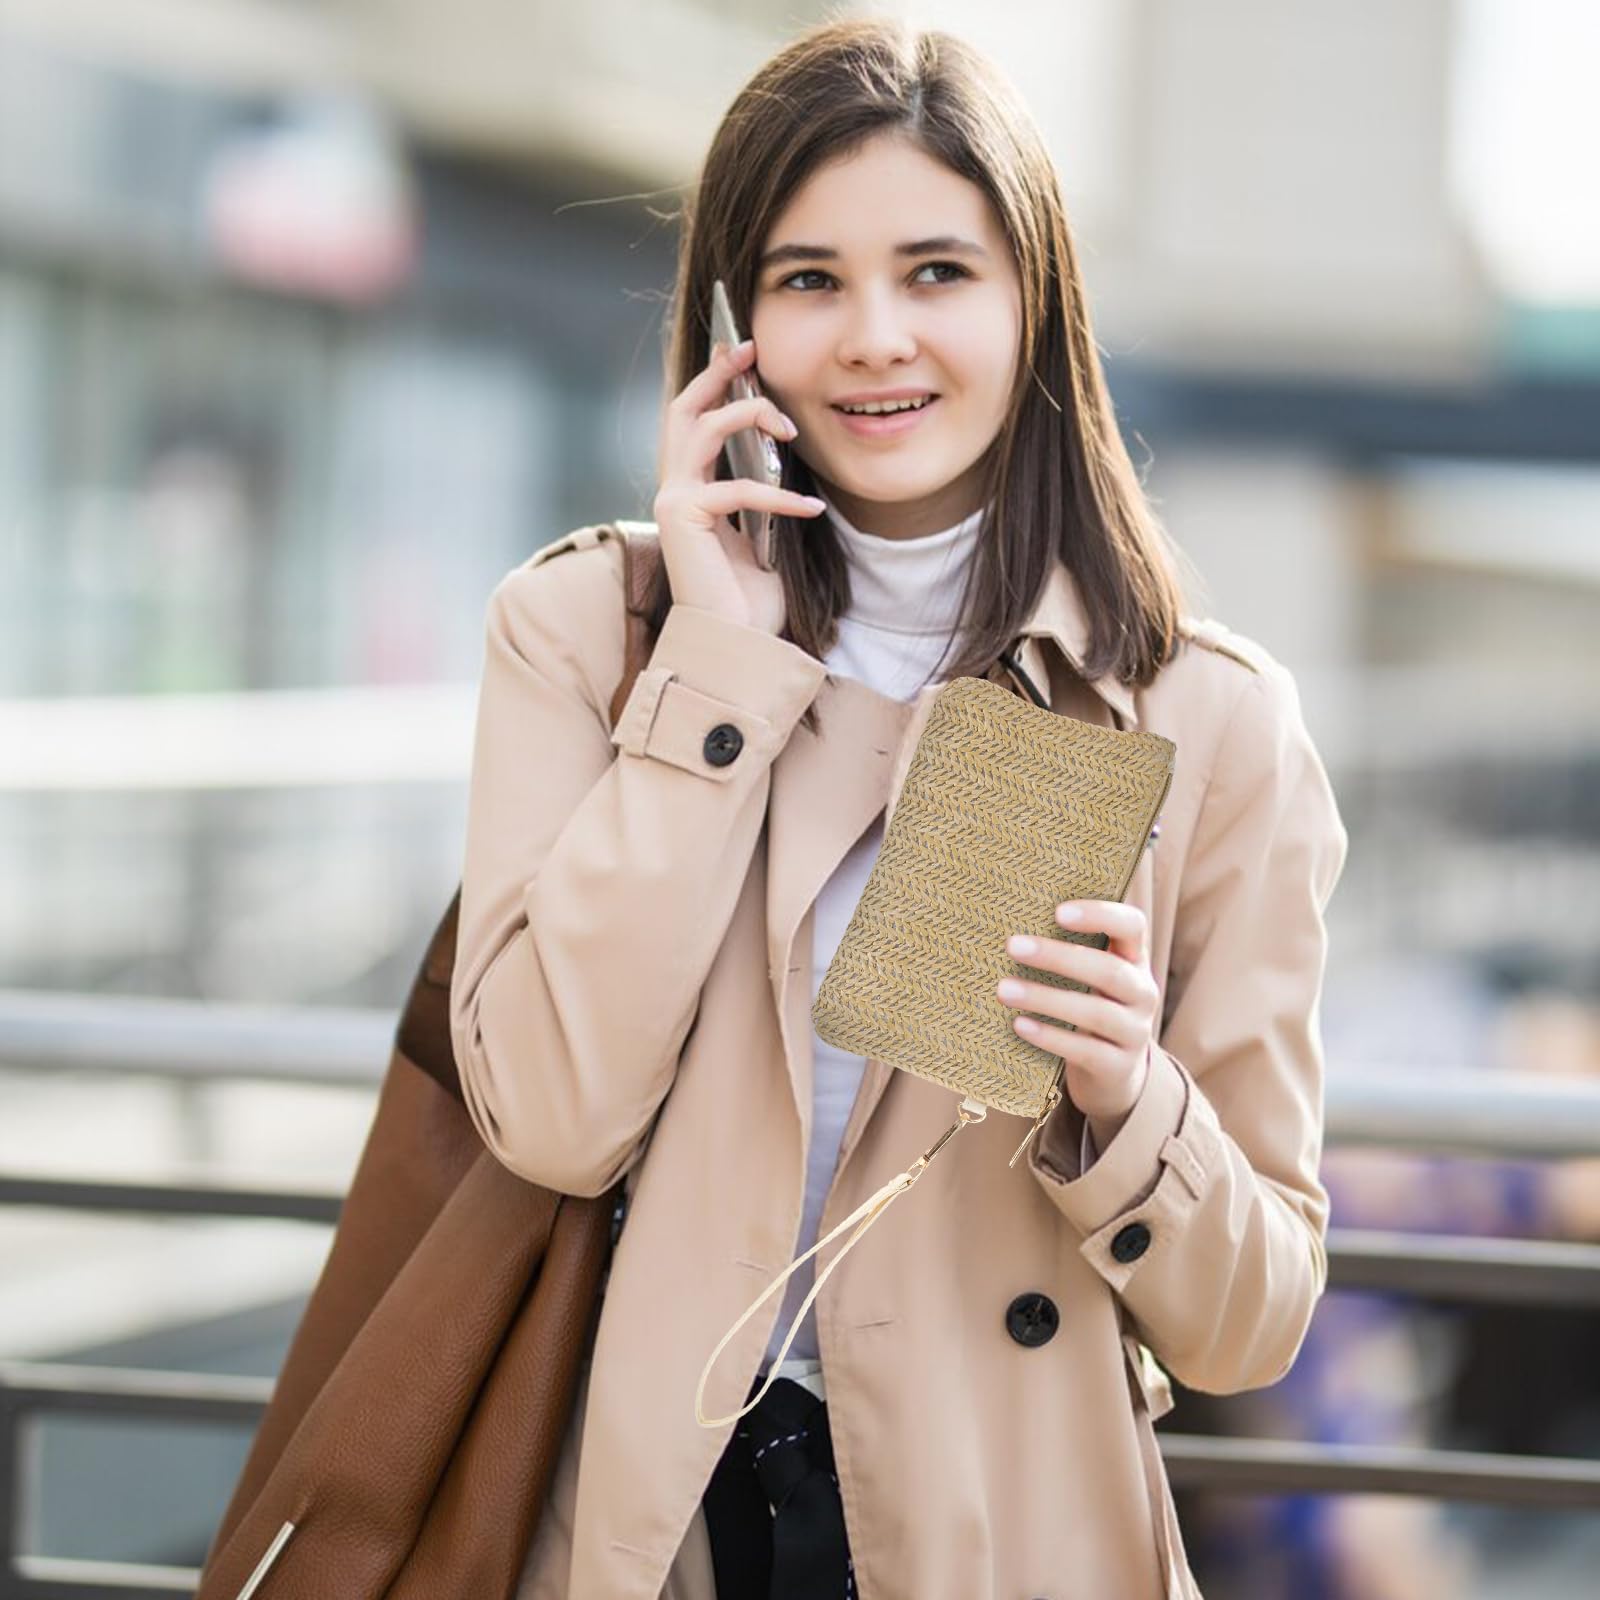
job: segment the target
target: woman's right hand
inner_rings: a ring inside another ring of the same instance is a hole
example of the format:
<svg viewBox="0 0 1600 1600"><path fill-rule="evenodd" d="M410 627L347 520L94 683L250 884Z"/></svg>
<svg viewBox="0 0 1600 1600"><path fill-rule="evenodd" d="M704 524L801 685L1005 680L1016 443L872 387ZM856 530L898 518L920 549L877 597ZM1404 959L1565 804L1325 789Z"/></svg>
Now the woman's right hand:
<svg viewBox="0 0 1600 1600"><path fill-rule="evenodd" d="M751 543L731 518L740 510L765 510L782 516L815 517L825 509L823 501L747 478L716 480L716 464L728 436L755 425L784 442L794 438L795 428L772 401L764 396L729 402L726 397L735 374L754 364L754 341L749 340L732 350L717 344L708 363L668 406L663 426L654 512L674 602L707 609L735 622L780 634L787 618L781 574L761 569Z"/></svg>

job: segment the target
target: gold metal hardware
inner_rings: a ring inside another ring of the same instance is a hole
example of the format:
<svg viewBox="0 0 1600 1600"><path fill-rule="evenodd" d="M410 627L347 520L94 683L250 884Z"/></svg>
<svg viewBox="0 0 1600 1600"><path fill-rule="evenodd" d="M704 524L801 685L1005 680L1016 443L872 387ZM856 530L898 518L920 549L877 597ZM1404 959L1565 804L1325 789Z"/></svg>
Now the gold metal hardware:
<svg viewBox="0 0 1600 1600"><path fill-rule="evenodd" d="M1022 1156L1062 1097L1062 1091L1058 1082L1052 1084L1047 1093L1044 1105L1021 1144L1007 1166L1014 1168L1017 1162Z"/></svg>
<svg viewBox="0 0 1600 1600"><path fill-rule="evenodd" d="M970 1097L963 1100L957 1112L957 1119L932 1146L912 1163L910 1174L913 1182L941 1150L948 1140L968 1124L983 1121L987 1114L987 1107Z"/></svg>
<svg viewBox="0 0 1600 1600"><path fill-rule="evenodd" d="M251 1600L296 1529L296 1525L291 1521L286 1521L279 1530L258 1564L239 1592L235 1600Z"/></svg>

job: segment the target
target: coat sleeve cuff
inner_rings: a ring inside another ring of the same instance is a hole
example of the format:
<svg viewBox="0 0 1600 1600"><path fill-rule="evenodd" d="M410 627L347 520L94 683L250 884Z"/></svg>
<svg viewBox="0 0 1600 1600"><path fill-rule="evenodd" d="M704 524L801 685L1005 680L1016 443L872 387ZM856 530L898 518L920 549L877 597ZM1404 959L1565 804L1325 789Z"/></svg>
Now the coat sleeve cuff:
<svg viewBox="0 0 1600 1600"><path fill-rule="evenodd" d="M824 664L791 642L763 630L733 622L703 608L677 604L669 611L646 667L640 673L613 730L612 741L624 754L663 761L711 780L726 782L748 770L748 763L730 760L719 766L706 758L706 738L713 728L728 725L739 731L739 751L764 762L776 758L827 675Z"/></svg>
<svg viewBox="0 0 1600 1600"><path fill-rule="evenodd" d="M1030 1165L1059 1209L1083 1236L1082 1253L1113 1287L1120 1288L1143 1262L1173 1239L1205 1188L1204 1164L1184 1132L1200 1128L1191 1114L1196 1091L1185 1069L1162 1047L1152 1044L1150 1068L1143 1091L1118 1132L1090 1166L1080 1158L1094 1149L1092 1140L1079 1132L1080 1159L1075 1170L1060 1159L1060 1145L1041 1138L1031 1154Z"/></svg>

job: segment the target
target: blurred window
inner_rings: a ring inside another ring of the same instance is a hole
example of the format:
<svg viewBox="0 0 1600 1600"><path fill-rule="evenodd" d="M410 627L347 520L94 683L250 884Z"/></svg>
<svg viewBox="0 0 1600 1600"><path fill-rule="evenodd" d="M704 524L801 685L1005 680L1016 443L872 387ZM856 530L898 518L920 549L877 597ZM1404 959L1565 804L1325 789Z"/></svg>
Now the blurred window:
<svg viewBox="0 0 1600 1600"><path fill-rule="evenodd" d="M1600 149L1600 98L1593 83L1600 58L1600 8L1590 0L1461 0L1451 139L1451 183L1492 277L1509 299L1533 303L1600 306L1600 208L1581 197L1592 192L1596 151Z"/></svg>

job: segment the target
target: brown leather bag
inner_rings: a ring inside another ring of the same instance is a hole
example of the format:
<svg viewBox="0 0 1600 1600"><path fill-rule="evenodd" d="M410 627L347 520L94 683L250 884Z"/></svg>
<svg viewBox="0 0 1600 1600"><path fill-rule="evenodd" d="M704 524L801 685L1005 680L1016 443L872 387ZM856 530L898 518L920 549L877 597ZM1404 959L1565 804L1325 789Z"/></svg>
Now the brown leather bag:
<svg viewBox="0 0 1600 1600"><path fill-rule="evenodd" d="M519 1179L484 1147L463 1103L448 1025L460 890L435 931L403 1009L373 1122L332 1243L202 1572L196 1600L327 1600L511 1600L571 1416L580 1359L589 1342L623 1186L595 1199L564 1196ZM613 727L652 645L643 603L660 552L649 524L605 525L623 543L627 608L625 671L609 706Z"/></svg>

